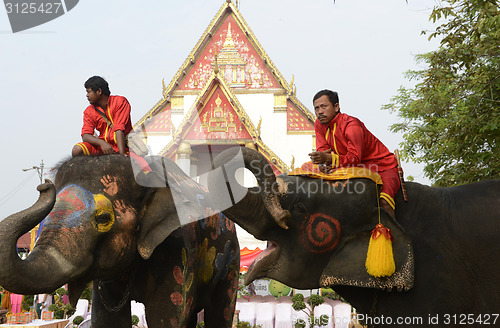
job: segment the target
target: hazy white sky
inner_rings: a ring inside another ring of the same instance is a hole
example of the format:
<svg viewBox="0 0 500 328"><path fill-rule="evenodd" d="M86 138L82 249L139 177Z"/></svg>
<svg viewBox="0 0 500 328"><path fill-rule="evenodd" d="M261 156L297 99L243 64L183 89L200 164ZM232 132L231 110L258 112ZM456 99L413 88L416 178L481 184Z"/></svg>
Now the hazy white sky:
<svg viewBox="0 0 500 328"><path fill-rule="evenodd" d="M168 84L191 51L225 0L152 0L148 1L126 0L83 0L70 12L52 21L24 32L12 34L5 9L0 8L0 105L2 124L0 186L0 220L33 204L37 198L36 186L40 180L35 170L23 172L23 168L40 165L42 158L47 169L69 156L72 146L80 140L82 113L87 105L83 83L91 75L100 75L106 78L113 94L126 96L132 105L132 118L134 123L161 99L162 79ZM437 41L430 42L419 32L434 29L428 18L435 0L336 0L315 0L307 2L302 0L240 0L239 8L244 18L282 75L290 82L293 74L298 98L311 110L312 97L318 90L328 88L339 92L342 111L361 119L370 130L393 151L403 139L387 130L389 125L397 121L397 116L379 109L394 96L401 85L412 85L402 76L405 71L418 68L413 56L437 48ZM420 165L404 164L406 175L413 175L417 181L428 184L429 180L423 177Z"/></svg>

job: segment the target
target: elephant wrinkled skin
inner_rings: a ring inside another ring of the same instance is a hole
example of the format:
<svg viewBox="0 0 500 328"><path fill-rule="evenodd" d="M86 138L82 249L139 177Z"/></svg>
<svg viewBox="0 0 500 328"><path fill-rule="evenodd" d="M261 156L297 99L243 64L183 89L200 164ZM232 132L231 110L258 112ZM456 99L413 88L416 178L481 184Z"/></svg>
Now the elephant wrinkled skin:
<svg viewBox="0 0 500 328"><path fill-rule="evenodd" d="M50 183L39 186L41 195L37 203L30 208L4 219L0 224L0 285L13 292L24 294L50 292L67 283L71 303L75 305L86 283L93 280L92 323L93 328L131 327L130 299L144 303L148 327L195 327L198 312L204 308L206 328L230 327L235 306L239 268L239 247L233 222L207 207L211 198L204 188L191 180L169 159L156 158L149 163L154 171L147 174L141 171L135 177L129 157L118 155L96 157L77 157L64 162L58 169L54 185ZM24 261L17 256L15 244L18 238L44 219L42 233L34 249ZM181 226L178 213L182 213L192 221ZM179 201L174 204L175 196Z"/></svg>
<svg viewBox="0 0 500 328"><path fill-rule="evenodd" d="M223 212L232 220L259 239L268 240L270 245L252 265L246 275L246 284L260 277L272 278L292 287L303 289L331 286L362 314L381 326L449 327L462 318L486 319L492 325L500 305L500 271L497 266L500 260L500 180L491 180L450 188L435 188L407 182L408 202L404 202L400 191L396 198L396 221L383 209L380 214L382 224L391 229L394 239L393 246L396 271L391 277L375 278L366 273L365 263L370 233L378 222L378 191L373 181L362 178L338 181L328 181L302 176L281 175L275 178L269 163L258 152L245 148L234 148L221 153L215 160L215 168L224 167L227 183L221 175L221 169L215 170L209 178L209 191L230 186L233 193L246 194L243 200ZM255 174L260 186L247 189L235 182L234 173L238 168L232 159L243 155L245 167ZM289 218L284 222L278 222L268 209L272 207L274 212L288 212ZM397 318L417 318L413 321L396 324Z"/></svg>

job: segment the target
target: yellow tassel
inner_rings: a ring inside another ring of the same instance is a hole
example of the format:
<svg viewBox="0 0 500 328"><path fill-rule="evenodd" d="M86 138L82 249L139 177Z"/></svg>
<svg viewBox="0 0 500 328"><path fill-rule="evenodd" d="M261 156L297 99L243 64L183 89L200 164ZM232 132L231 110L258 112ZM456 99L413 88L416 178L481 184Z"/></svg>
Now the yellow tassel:
<svg viewBox="0 0 500 328"><path fill-rule="evenodd" d="M395 271L395 264L392 247L392 241L393 239L390 230L379 223L372 232L370 239L365 266L367 271L371 276L378 277L383 277L392 275Z"/></svg>

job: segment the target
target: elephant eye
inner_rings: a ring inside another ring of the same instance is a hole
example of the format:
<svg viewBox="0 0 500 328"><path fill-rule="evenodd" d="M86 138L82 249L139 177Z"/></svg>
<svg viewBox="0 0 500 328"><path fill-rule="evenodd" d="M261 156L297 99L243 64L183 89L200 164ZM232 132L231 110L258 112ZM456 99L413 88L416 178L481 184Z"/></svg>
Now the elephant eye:
<svg viewBox="0 0 500 328"><path fill-rule="evenodd" d="M111 220L111 216L110 213L103 213L99 215L98 215L95 220L96 220L96 223L100 225L101 224L106 224Z"/></svg>
<svg viewBox="0 0 500 328"><path fill-rule="evenodd" d="M106 232L110 230L113 225L115 218L113 207L111 201L102 194L97 194L99 195L94 195L95 207L95 212L93 222L95 229L100 232Z"/></svg>

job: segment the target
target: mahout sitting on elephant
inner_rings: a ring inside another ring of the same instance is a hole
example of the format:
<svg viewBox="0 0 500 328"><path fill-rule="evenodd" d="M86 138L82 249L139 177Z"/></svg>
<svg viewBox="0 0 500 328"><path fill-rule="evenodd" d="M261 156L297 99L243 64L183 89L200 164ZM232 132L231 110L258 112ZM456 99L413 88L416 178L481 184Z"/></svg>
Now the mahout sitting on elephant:
<svg viewBox="0 0 500 328"><path fill-rule="evenodd" d="M232 220L259 239L268 240L270 245L252 265L245 278L247 284L261 277L270 277L294 288L309 289L330 286L355 307L366 323L375 323L382 327L389 326L421 327L426 326L446 327L458 325L464 322L470 326L499 323L498 310L500 306L500 272L498 265L500 258L500 180L491 180L450 188L430 187L410 182L406 184L409 201L405 203L400 191L396 198L396 218L394 219L382 209L379 216L382 224L391 229L394 240L392 244L396 270L391 276L379 278L367 274L365 263L371 231L379 220L376 183L369 179L359 178L337 181L329 181L303 176L283 174L276 178L270 165L262 155L248 148L234 148L221 153L215 160L215 169L209 179L209 190L219 190L228 185L232 194L244 195L243 200L223 212ZM258 186L246 189L237 183L233 174L239 167L234 160L238 155L243 157L246 168L253 172L258 181ZM226 182L221 171L228 177Z"/></svg>
<svg viewBox="0 0 500 328"><path fill-rule="evenodd" d="M108 155L97 157L77 157L64 162L58 169L54 184L48 183L39 186L40 198L32 207L6 218L0 222L0 285L13 292L24 294L50 292L67 283L71 303L75 305L86 284L93 279L92 328L131 327L131 299L144 303L148 327L195 327L199 310L205 309L205 326L214 328L231 327L239 276L239 247L233 222L209 208L210 197L205 188L192 181L173 162L163 158L153 158L149 163L153 171L146 174L142 171L134 174L130 159L121 155ZM16 253L16 240L44 219L42 232L33 250L25 260L21 260Z"/></svg>

